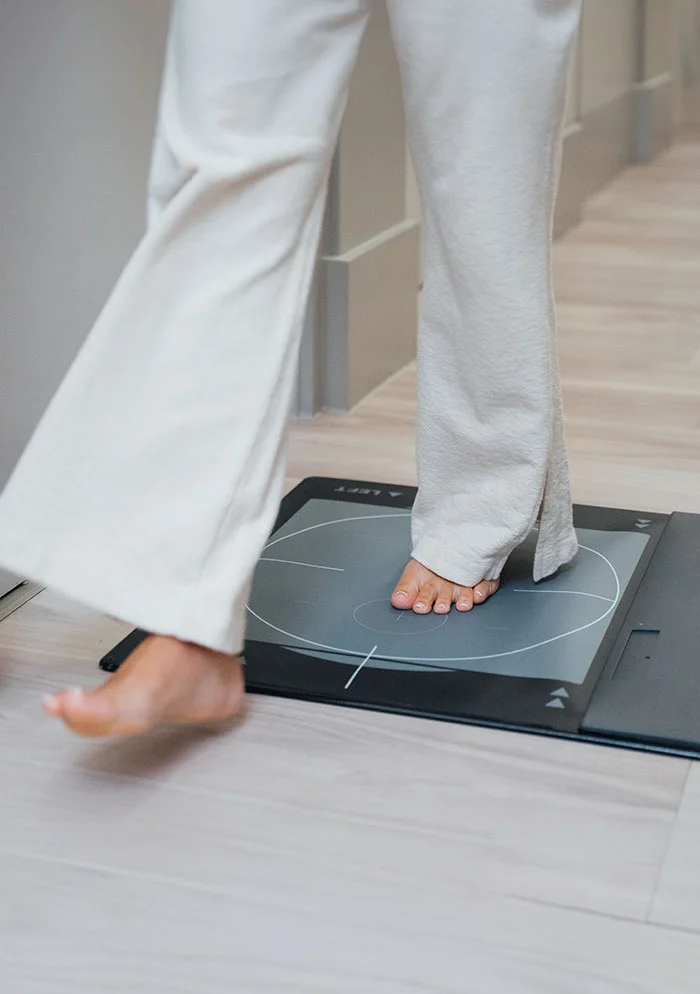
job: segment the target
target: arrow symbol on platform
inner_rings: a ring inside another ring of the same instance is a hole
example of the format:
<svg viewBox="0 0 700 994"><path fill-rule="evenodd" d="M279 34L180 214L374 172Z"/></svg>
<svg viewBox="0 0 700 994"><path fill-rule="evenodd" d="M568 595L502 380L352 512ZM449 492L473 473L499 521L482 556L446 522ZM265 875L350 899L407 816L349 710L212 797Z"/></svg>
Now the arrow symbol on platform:
<svg viewBox="0 0 700 994"><path fill-rule="evenodd" d="M549 708L564 709L565 705L560 698L556 698L544 705Z"/></svg>
<svg viewBox="0 0 700 994"><path fill-rule="evenodd" d="M566 689L562 687L555 691L551 693L550 697L565 698L569 698L569 694Z"/></svg>
<svg viewBox="0 0 700 994"><path fill-rule="evenodd" d="M639 519L635 522L635 526L639 529L644 529L648 527L652 523L650 519Z"/></svg>
<svg viewBox="0 0 700 994"><path fill-rule="evenodd" d="M389 492L389 496L393 498L396 498L402 496L402 492Z"/></svg>

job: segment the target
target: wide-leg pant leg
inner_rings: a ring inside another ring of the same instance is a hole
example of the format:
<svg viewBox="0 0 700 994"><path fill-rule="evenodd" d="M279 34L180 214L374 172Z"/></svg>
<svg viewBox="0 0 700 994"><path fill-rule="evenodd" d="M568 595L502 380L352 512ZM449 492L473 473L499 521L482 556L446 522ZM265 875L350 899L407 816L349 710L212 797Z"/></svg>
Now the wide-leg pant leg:
<svg viewBox="0 0 700 994"><path fill-rule="evenodd" d="M251 574L274 520L283 484L282 442L295 382L298 346L322 219L326 182L350 76L367 18L371 0L177 0L172 24L152 178L149 229L48 410L0 500L0 563L89 605L147 629L231 652L242 649L245 607Z"/></svg>
<svg viewBox="0 0 700 994"><path fill-rule="evenodd" d="M425 268L419 347L418 495L413 518L414 557L439 574L466 586L498 576L509 553L528 535L542 511L534 577L541 580L575 555L577 545L573 526L558 377L550 268L551 224L559 171L559 155L569 56L579 19L580 0L390 0L389 6L403 76L409 133L423 209Z"/></svg>

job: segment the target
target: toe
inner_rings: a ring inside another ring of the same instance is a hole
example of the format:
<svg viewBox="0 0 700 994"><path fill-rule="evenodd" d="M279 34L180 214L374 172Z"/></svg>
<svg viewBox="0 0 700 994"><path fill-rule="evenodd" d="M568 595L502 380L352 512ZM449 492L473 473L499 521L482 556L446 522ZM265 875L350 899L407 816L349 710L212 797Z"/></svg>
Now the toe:
<svg viewBox="0 0 700 994"><path fill-rule="evenodd" d="M417 591L408 587L408 585L400 583L394 591L391 598L391 603L395 608L404 610L412 608L415 601Z"/></svg>
<svg viewBox="0 0 700 994"><path fill-rule="evenodd" d="M456 602L457 610L463 612L471 611L474 605L474 593L472 588L468 587L460 587L458 596Z"/></svg>
<svg viewBox="0 0 700 994"><path fill-rule="evenodd" d="M435 613L442 614L446 614L450 612L454 598L454 586L444 581L440 586L437 592L434 607Z"/></svg>
<svg viewBox="0 0 700 994"><path fill-rule="evenodd" d="M418 592L413 609L415 612L423 614L431 611L435 602L437 591L437 585L429 582L422 585Z"/></svg>
<svg viewBox="0 0 700 994"><path fill-rule="evenodd" d="M52 694L44 697L43 700L43 708L46 713L54 717L60 717L61 713L61 695L57 694Z"/></svg>
<svg viewBox="0 0 700 994"><path fill-rule="evenodd" d="M495 593L499 585L499 581L495 580L485 580L478 584L474 589L474 599L475 603L482 603Z"/></svg>
<svg viewBox="0 0 700 994"><path fill-rule="evenodd" d="M61 719L65 719L66 714L82 707L84 699L86 695L82 688L75 687L68 690L52 694L45 697L43 701L44 710L48 714Z"/></svg>
<svg viewBox="0 0 700 994"><path fill-rule="evenodd" d="M418 593L419 585L413 575L415 573L414 564L410 563L404 571L391 597L391 603L395 608L404 610L411 609L414 605Z"/></svg>
<svg viewBox="0 0 700 994"><path fill-rule="evenodd" d="M111 695L103 689L89 694L78 687L64 692L53 695L45 700L45 710L50 714L61 719L71 731L86 737L96 737L114 735L130 735L146 730L150 723L132 717L126 718L116 707Z"/></svg>

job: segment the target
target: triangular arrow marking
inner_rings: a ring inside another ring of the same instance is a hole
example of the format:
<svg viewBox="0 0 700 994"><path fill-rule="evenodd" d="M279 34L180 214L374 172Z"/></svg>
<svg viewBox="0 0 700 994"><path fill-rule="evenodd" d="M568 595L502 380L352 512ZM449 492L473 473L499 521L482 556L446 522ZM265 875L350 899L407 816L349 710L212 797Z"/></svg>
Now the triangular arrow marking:
<svg viewBox="0 0 700 994"><path fill-rule="evenodd" d="M402 496L402 493L400 492L389 492L389 496L393 497L397 497Z"/></svg>
<svg viewBox="0 0 700 994"><path fill-rule="evenodd" d="M569 698L569 694L565 688L560 688L552 692L550 696L554 697L563 698Z"/></svg>
<svg viewBox="0 0 700 994"><path fill-rule="evenodd" d="M547 703L545 707L551 708L564 709L565 706L562 700L556 697L555 699Z"/></svg>

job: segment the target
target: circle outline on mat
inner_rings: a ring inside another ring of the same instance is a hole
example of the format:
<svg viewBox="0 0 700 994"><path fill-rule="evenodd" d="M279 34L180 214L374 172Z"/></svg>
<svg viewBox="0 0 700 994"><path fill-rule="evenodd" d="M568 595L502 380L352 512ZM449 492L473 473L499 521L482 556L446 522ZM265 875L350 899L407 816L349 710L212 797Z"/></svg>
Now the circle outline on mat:
<svg viewBox="0 0 700 994"><path fill-rule="evenodd" d="M374 655L373 659L385 658L390 661L412 663L426 663L475 662L508 657L543 647L596 626L612 614L620 601L621 587L619 576L613 564L601 553L596 550L578 543L578 548L589 552L603 560L612 572L616 585L616 594L608 609L594 621L580 627L534 644L505 652L474 656L448 657L408 657L393 655ZM390 518L411 517L410 513L392 513L348 517L315 524L274 539L266 545L264 551L279 543L316 529L349 522ZM366 651L344 649L307 639L284 630L261 617L248 604L247 611L260 622L280 634L312 647L346 656L366 656ZM534 594L538 591L527 591Z"/></svg>
<svg viewBox="0 0 700 994"><path fill-rule="evenodd" d="M417 634L422 635L437 631L447 623L449 613L442 615L433 611L425 614L415 614L415 618L420 618L426 621L431 619L435 622L430 628L426 628L419 632L411 631L392 631L392 629L385 629L373 628L358 619L357 614L364 608L374 604L389 604L384 598L365 602L357 606L353 611L353 618L357 624L369 631L379 634L395 635L400 638L413 637ZM396 615L404 615L411 613L408 609L404 610L394 609ZM399 621L401 617L394 619L394 626Z"/></svg>

